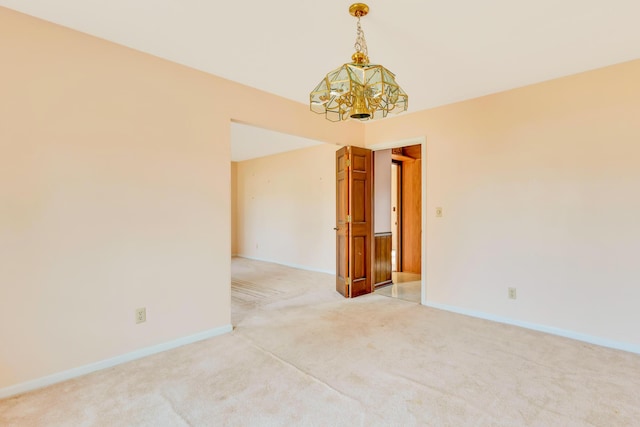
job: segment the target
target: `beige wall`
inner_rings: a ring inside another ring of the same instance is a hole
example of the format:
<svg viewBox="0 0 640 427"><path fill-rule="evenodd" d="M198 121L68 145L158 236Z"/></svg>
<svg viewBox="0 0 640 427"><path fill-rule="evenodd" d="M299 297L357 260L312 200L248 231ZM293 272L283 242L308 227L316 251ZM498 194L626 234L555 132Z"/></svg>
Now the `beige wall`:
<svg viewBox="0 0 640 427"><path fill-rule="evenodd" d="M238 220L238 254L242 256L335 274L335 192L335 153L338 147L334 145L323 144L312 147L246 161L238 162Z"/></svg>
<svg viewBox="0 0 640 427"><path fill-rule="evenodd" d="M0 276L0 389L230 324L230 119L334 144L362 140L362 123L331 124L302 105L8 10L0 7ZM147 323L134 325L134 309L147 307Z"/></svg>
<svg viewBox="0 0 640 427"><path fill-rule="evenodd" d="M427 224L426 241L427 301L514 320L553 327L627 344L640 351L639 268L640 237L640 64L639 60L427 111L415 113L366 125L366 145L423 136L427 139ZM507 299L507 287L517 287L517 301ZM435 218L435 207L444 208L444 218Z"/></svg>
<svg viewBox="0 0 640 427"><path fill-rule="evenodd" d="M370 124L351 122L336 125L308 112L309 107L0 8L0 344L0 389L5 387L229 324L229 260L231 244L230 119L273 130L337 144L359 144L364 131L367 144L427 136L427 301L558 328L640 346L636 325L640 323L637 256L640 251L640 198L636 197L640 186L640 60L453 105ZM133 309L146 306L149 320L141 326L133 324ZM506 286L518 287L518 300L506 300ZM441 220L432 215L436 206L445 207Z"/></svg>

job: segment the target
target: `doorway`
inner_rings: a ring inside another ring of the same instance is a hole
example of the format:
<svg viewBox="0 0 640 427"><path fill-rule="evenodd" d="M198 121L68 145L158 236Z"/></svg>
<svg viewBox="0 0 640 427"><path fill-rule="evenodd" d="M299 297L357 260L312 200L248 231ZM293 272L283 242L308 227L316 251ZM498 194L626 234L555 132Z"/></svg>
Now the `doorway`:
<svg viewBox="0 0 640 427"><path fill-rule="evenodd" d="M376 191L375 195L376 237L376 244L384 245L383 239L389 239L389 273L384 277L376 275L376 292L383 295L420 303L422 299L422 257L423 195L422 144L413 144L375 151L375 171ZM376 265L380 265L384 256L376 247L376 254L382 258L376 260ZM389 222L385 224L385 218L389 218Z"/></svg>
<svg viewBox="0 0 640 427"><path fill-rule="evenodd" d="M276 282L269 282L251 272L260 261L273 266L277 264L300 269L333 274L335 262L335 248L333 227L335 218L335 145L285 134L242 123L231 122L231 255L231 276L232 322L239 321L245 309L250 309L284 295ZM245 260L258 261L251 264Z"/></svg>
<svg viewBox="0 0 640 427"><path fill-rule="evenodd" d="M402 228L401 221L402 216L401 209L402 203L401 199L402 171L402 163L392 159L391 170L391 238L392 242L391 247L391 273L398 272L401 265L402 259L401 261L402 253L401 248L402 244L401 239L401 232Z"/></svg>

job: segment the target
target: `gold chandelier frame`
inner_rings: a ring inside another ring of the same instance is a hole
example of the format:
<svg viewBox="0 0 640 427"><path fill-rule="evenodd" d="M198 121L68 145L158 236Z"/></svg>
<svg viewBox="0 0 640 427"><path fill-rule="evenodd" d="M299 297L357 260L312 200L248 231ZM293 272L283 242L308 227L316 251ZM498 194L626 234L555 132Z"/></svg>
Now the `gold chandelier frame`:
<svg viewBox="0 0 640 427"><path fill-rule="evenodd" d="M352 61L328 73L310 94L310 110L316 113L324 114L327 119L335 122L350 119L368 120L385 117L390 113L400 113L408 109L408 96L400 87L395 80L395 74L381 65L369 64L368 50L363 32L360 23L360 18L366 16L369 12L369 6L363 3L354 3L349 8L349 13L358 19L357 26L357 35L354 47L356 51L351 57Z"/></svg>

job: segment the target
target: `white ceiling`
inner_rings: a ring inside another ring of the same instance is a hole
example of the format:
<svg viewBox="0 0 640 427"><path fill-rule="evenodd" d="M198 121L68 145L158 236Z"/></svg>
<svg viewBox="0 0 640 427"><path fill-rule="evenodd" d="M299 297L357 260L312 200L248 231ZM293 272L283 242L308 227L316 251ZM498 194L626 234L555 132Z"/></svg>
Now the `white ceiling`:
<svg viewBox="0 0 640 427"><path fill-rule="evenodd" d="M372 12L362 20L372 62L382 64L397 74L397 80L409 95L409 111L417 111L634 59L640 58L640 0L450 0L368 0ZM327 72L350 60L355 39L355 19L348 14L349 0L234 0L0 0L1 5L87 33L306 104L310 92Z"/></svg>
<svg viewBox="0 0 640 427"><path fill-rule="evenodd" d="M275 154L309 147L322 144L323 142L308 139L259 128L253 126L232 122L231 127L231 160L235 162L243 161Z"/></svg>
<svg viewBox="0 0 640 427"><path fill-rule="evenodd" d="M409 110L415 111L500 91L633 59L640 57L640 0L450 0L368 0L372 12L362 20L372 62L383 64L397 75L398 81L409 95ZM355 19L347 13L351 0L243 0L0 0L0 4L32 15L297 101L307 104L309 93L327 72L350 60L355 39Z"/></svg>

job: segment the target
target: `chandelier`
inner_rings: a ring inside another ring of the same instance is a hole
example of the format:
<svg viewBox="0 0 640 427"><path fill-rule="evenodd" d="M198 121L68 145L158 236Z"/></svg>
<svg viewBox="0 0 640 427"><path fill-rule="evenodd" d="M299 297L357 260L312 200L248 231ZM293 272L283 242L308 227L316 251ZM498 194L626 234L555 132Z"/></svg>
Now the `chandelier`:
<svg viewBox="0 0 640 427"><path fill-rule="evenodd" d="M386 117L390 112L395 114L406 111L408 106L408 96L395 81L395 74L381 65L370 64L366 42L360 23L360 18L368 14L370 8L364 3L355 3L350 6L349 13L357 19L357 35L355 45L355 52L351 58L353 62L345 64L329 73L325 77L310 94L310 108L314 113L325 114L326 119L335 122L346 120L350 118L364 120Z"/></svg>

